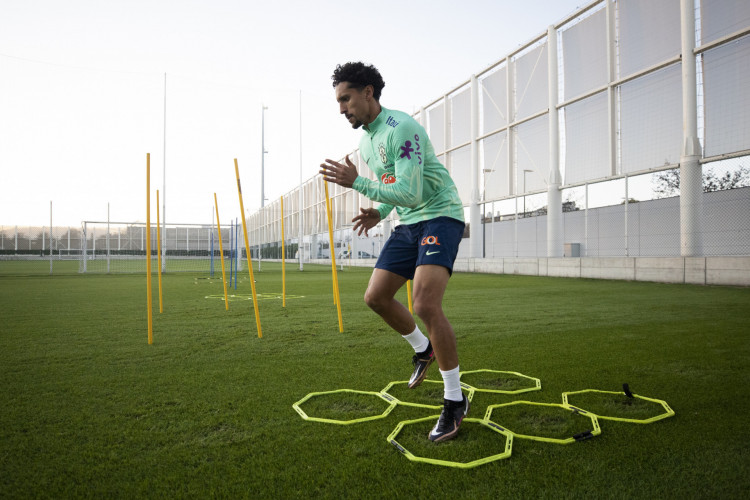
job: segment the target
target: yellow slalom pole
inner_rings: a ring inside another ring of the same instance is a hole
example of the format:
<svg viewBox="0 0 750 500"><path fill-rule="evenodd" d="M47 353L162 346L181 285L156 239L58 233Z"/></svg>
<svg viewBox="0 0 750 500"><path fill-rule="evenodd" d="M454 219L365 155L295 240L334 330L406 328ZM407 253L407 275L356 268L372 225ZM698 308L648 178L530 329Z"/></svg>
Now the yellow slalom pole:
<svg viewBox="0 0 750 500"><path fill-rule="evenodd" d="M340 298L340 294L338 278L338 272L334 244L336 243L331 243L332 262L333 266L334 275L335 279L333 280L334 284L335 303L339 305ZM333 221L332 217L333 209L332 201L329 197L328 204L328 211L331 227L331 231L333 226Z"/></svg>
<svg viewBox="0 0 750 500"><path fill-rule="evenodd" d="M146 251L147 257L146 261L147 267L147 311L148 333L148 343L149 345L153 344L153 329L152 306L152 278L151 263L150 212L150 153L147 153L147 177L146 181L147 195L146 213L147 225Z"/></svg>
<svg viewBox="0 0 750 500"><path fill-rule="evenodd" d="M332 264L332 275L334 286L334 298L337 308L339 327L339 331L343 333L343 325L340 299L338 283L336 264L335 254L333 242L332 215L332 207L329 195L328 182L324 182L325 190L329 236L329 241Z"/></svg>
<svg viewBox="0 0 750 500"><path fill-rule="evenodd" d="M332 286L333 302L335 306L338 302L338 288L337 275L334 252L333 241L331 237L329 246L332 262L332 276L335 275L335 277L332 281ZM326 199L326 215L328 222L329 228L332 232L332 203L328 194L327 184L325 185Z"/></svg>
<svg viewBox="0 0 750 500"><path fill-rule="evenodd" d="M217 221L218 235L220 247L220 257L222 272L222 277L224 290L225 306L225 310L229 309L227 289L227 283L225 275L225 267L223 255L223 245L220 225L218 205L216 193L214 193L215 208L216 212Z"/></svg>
<svg viewBox="0 0 750 500"><path fill-rule="evenodd" d="M157 232L157 241L158 263L158 279L159 297L159 301L160 313L163 313L163 304L162 281L162 258L161 249L160 226L159 197L159 190L156 190Z"/></svg>
<svg viewBox="0 0 750 500"><path fill-rule="evenodd" d="M282 268L282 307L286 307L286 298L285 275L285 248L284 244L285 240L284 221L284 201L283 196L280 197L281 209L281 234Z"/></svg>
<svg viewBox="0 0 750 500"><path fill-rule="evenodd" d="M252 297L258 334L258 338L262 338L262 332L258 308L258 304L255 283L252 266L252 262L246 224L244 206L237 159L235 157L234 161L237 184L243 229L245 246L247 254L248 266L252 293Z"/></svg>
<svg viewBox="0 0 750 500"><path fill-rule="evenodd" d="M413 306L412 299L411 284L411 280L407 280L407 292L408 308L411 314L413 315Z"/></svg>

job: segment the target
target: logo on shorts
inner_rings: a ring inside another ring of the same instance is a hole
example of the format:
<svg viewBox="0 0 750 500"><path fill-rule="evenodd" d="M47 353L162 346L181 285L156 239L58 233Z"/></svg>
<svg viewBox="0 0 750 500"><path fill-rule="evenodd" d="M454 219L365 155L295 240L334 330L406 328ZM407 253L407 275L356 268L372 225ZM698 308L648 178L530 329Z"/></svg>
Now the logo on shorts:
<svg viewBox="0 0 750 500"><path fill-rule="evenodd" d="M428 236L423 238L421 242L421 246L430 245L440 245L436 236Z"/></svg>

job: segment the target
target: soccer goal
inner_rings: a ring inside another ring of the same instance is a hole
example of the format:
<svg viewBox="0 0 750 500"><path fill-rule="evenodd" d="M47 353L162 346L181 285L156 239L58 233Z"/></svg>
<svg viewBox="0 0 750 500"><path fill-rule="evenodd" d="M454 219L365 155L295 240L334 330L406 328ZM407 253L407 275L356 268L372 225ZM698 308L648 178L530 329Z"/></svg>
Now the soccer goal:
<svg viewBox="0 0 750 500"><path fill-rule="evenodd" d="M228 270L237 272L245 269L247 257L242 239L242 226L233 222L221 227L222 245L219 244L219 233L217 225L181 224L168 224L157 229L156 225L151 225L151 260L153 273L158 271L158 249L161 248L162 272L195 272L211 274L221 271L221 246L223 245L225 265ZM79 254L79 273L145 273L147 264L146 253L147 228L144 222L109 222L83 221L82 226L81 248ZM157 238L161 239L160 247Z"/></svg>

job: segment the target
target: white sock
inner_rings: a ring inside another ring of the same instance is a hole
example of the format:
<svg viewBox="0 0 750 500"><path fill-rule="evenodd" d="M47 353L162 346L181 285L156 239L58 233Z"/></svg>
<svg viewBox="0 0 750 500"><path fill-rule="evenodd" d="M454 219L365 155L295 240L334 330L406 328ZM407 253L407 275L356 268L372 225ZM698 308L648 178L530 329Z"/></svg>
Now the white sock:
<svg viewBox="0 0 750 500"><path fill-rule="evenodd" d="M460 382L460 373L459 366L454 367L456 368L447 371L439 370L444 382L444 397L446 400L457 401L462 401L463 399Z"/></svg>
<svg viewBox="0 0 750 500"><path fill-rule="evenodd" d="M420 330L418 326L415 326L415 330L411 333L407 335L403 335L402 337L409 342L409 343L417 354L427 349L429 344L429 340Z"/></svg>

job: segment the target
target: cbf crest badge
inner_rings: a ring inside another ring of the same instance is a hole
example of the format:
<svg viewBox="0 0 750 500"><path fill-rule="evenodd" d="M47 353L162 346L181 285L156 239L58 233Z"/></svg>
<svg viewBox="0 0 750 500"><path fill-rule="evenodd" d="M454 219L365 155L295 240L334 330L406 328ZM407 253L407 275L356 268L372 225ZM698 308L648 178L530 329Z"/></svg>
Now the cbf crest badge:
<svg viewBox="0 0 750 500"><path fill-rule="evenodd" d="M379 152L381 163L385 164L387 163L387 159L385 146L381 143L379 146Z"/></svg>

